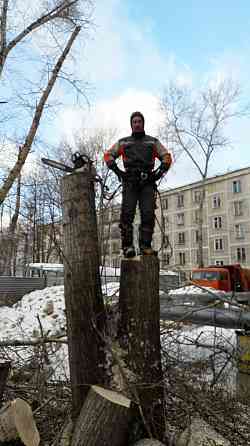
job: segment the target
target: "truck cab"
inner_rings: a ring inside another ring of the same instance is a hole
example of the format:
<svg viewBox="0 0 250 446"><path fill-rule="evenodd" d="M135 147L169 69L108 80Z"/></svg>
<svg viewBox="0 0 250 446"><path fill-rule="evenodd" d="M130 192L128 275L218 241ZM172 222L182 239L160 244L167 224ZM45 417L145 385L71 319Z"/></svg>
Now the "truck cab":
<svg viewBox="0 0 250 446"><path fill-rule="evenodd" d="M221 268L215 267L208 267L206 268L198 268L193 270L191 279L193 283L205 287L210 287L218 290L222 290L227 292L231 291L231 280L229 272L227 269L220 267Z"/></svg>
<svg viewBox="0 0 250 446"><path fill-rule="evenodd" d="M200 268L197 268L192 271L192 283L205 287L211 287L218 290L222 290L226 292L233 292L250 291L250 270L245 268L241 268L240 264L235 264L231 265L217 266L212 266Z"/></svg>

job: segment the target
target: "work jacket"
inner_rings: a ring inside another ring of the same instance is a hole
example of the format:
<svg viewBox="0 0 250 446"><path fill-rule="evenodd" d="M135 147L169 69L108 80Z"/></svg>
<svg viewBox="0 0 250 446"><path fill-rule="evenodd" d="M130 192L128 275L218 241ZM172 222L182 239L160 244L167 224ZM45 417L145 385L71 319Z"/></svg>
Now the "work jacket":
<svg viewBox="0 0 250 446"><path fill-rule="evenodd" d="M104 159L107 165L111 165L118 157L122 157L125 171L138 170L145 172L149 172L153 170L156 158L158 158L168 169L173 161L170 154L157 138L145 134L144 136L137 138L132 135L118 140L113 146L104 153Z"/></svg>

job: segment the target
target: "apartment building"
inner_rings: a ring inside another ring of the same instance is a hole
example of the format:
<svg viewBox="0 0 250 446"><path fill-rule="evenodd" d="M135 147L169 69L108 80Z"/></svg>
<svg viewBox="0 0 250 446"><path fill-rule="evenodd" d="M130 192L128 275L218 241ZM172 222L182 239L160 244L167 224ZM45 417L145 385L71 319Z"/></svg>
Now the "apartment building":
<svg viewBox="0 0 250 446"><path fill-rule="evenodd" d="M250 166L206 179L205 184L205 198L203 210L203 256L205 265L215 264L220 265L231 263L239 263L250 268ZM156 219L154 238L154 246L159 252L161 267L176 270L180 269L188 272L194 267L198 265L198 231L199 209L202 187L202 183L198 181L190 184L160 193L160 197L157 202ZM120 251L119 216L119 204L108 211L104 230L104 234L106 263L115 266L119 266L121 256ZM135 243L137 240L139 218L137 214L135 221Z"/></svg>
<svg viewBox="0 0 250 446"><path fill-rule="evenodd" d="M240 263L246 266L250 266L250 168L249 167L206 179L205 184L205 198L203 210L203 232L202 236L204 265L221 265L231 263ZM202 182L197 182L161 193L160 200L161 204L157 210L157 220L161 223L169 245L162 243L162 237L159 230L155 230L155 245L160 251L160 257L163 267L179 267L186 271L190 271L194 267L198 265L198 246L199 210L202 188Z"/></svg>

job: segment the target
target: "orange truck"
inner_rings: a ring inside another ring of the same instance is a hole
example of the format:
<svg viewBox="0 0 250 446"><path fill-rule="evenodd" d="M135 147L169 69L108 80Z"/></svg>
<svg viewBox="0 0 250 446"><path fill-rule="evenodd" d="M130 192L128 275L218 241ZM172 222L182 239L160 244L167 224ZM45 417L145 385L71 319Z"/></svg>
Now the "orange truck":
<svg viewBox="0 0 250 446"><path fill-rule="evenodd" d="M222 290L228 292L233 292L250 291L250 269L240 267L240 264L231 264L233 265L213 266L193 269L191 279L193 283L205 287L210 287L218 290Z"/></svg>

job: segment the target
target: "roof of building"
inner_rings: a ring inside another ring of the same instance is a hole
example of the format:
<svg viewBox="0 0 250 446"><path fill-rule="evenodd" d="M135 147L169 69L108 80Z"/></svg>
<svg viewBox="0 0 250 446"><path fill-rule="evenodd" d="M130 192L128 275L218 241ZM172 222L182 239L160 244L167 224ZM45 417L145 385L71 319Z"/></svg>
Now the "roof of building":
<svg viewBox="0 0 250 446"><path fill-rule="evenodd" d="M207 177L204 181L205 184L210 184L214 182L224 181L227 177L236 177L238 176L250 174L250 166L247 166L247 167L231 171L226 172L222 174L215 175L210 177ZM168 195L181 191L190 189L199 188L203 183L202 179L188 184L167 190L161 190L161 195L167 194Z"/></svg>

